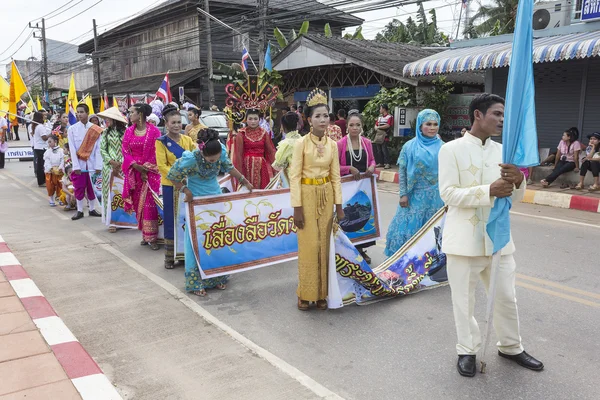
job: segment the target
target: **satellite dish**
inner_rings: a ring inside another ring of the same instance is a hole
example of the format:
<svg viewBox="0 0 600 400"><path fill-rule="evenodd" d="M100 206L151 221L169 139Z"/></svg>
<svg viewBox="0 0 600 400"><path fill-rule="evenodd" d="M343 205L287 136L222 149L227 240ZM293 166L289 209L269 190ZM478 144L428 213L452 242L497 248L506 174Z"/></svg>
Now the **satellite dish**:
<svg viewBox="0 0 600 400"><path fill-rule="evenodd" d="M551 18L550 12L546 9L539 9L534 12L533 17L533 29L536 30L540 30L548 28Z"/></svg>

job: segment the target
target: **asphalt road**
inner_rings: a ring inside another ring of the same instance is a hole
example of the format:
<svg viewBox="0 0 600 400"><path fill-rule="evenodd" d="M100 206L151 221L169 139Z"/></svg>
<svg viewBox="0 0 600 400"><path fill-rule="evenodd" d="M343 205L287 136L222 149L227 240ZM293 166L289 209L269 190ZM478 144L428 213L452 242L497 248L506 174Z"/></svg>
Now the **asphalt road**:
<svg viewBox="0 0 600 400"><path fill-rule="evenodd" d="M600 228L600 214L518 204L512 219L518 267L517 296L519 303L521 332L526 350L543 361L547 367L541 374L526 370L489 352L488 373L471 379L461 377L456 373L455 335L449 287L443 287L394 300L324 312L300 312L295 308L297 272L294 262L233 275L226 291L210 291L207 298L188 297L216 319L276 358L269 363L254 356L216 328L179 300L187 295L165 291L165 281L183 292L184 288L183 268L164 270L161 254L139 246L140 233L132 230L109 234L98 219L87 218L72 223L61 210L50 210L45 200L45 189L35 187L30 164L10 162L0 176L0 232L64 320L126 398L148 399L227 398L318 398L319 384L345 399L596 399L600 346L595 339L600 325L600 282L597 257ZM382 184L379 191L383 226L386 230L397 207L396 185ZM383 238L369 252L375 265L383 261ZM481 321L486 303L483 288L478 289L476 313ZM298 385L307 376L318 384ZM294 366L301 374L292 380Z"/></svg>

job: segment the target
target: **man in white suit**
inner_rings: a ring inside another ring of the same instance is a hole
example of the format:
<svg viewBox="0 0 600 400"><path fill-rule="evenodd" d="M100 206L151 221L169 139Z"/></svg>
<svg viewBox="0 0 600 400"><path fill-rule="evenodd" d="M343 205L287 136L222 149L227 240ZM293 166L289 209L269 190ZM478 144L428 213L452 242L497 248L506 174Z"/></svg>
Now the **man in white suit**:
<svg viewBox="0 0 600 400"><path fill-rule="evenodd" d="M487 289L489 285L493 244L486 231L486 226L495 198L512 197L514 202L523 200L526 186L523 174L516 166L502 163L502 146L490 138L502 134L504 115L504 99L498 96L485 93L477 96L472 102L469 111L472 129L462 137L444 145L439 152L439 187L441 198L448 207L442 242L442 250L447 256L447 270L451 291L457 336L458 370L461 375L471 377L475 375L476 369L475 355L481 347L481 337L478 325L473 315L475 302L475 288L478 280L482 280ZM498 354L532 370L541 371L544 365L524 351L521 342L515 292L515 272L516 266L513 256L515 248L512 238L501 252L501 262L498 270L494 314L494 325L498 339Z"/></svg>

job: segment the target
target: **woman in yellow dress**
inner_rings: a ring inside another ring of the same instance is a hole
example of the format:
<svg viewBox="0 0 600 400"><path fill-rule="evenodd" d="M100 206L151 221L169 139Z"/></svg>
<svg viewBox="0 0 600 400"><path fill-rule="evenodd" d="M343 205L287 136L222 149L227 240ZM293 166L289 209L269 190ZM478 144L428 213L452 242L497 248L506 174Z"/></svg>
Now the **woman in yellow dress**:
<svg viewBox="0 0 600 400"><path fill-rule="evenodd" d="M309 310L309 302L316 302L316 308L323 310L327 309L328 281L328 266L330 247L334 213L334 204L338 220L343 218L341 182L337 144L325 134L329 123L329 113L327 98L323 91L316 89L308 95L306 115L312 131L297 141L295 145L289 172L291 199L291 204L294 209L294 220L297 227L299 280L297 292L299 310L304 311Z"/></svg>
<svg viewBox="0 0 600 400"><path fill-rule="evenodd" d="M171 105L167 105L163 111L163 116L167 130L167 134L160 137L156 143L156 156L157 166L161 175L161 179L163 198L164 237L165 247L165 256L164 267L167 269L174 269L175 260L184 260L184 254L175 254L174 244L175 226L177 219L175 203L177 205L179 198L179 191L173 189L173 184L167 177L170 170L177 160L182 156L185 151L193 151L197 146L190 137L181 134L182 119L178 109Z"/></svg>
<svg viewBox="0 0 600 400"><path fill-rule="evenodd" d="M295 143L302 137L297 130L297 126L299 118L297 114L293 112L288 112L282 117L281 122L282 128L286 138L280 142L277 147L277 151L275 155L275 161L272 165L273 169L282 173L282 181L284 187L289 187L289 169L291 162Z"/></svg>

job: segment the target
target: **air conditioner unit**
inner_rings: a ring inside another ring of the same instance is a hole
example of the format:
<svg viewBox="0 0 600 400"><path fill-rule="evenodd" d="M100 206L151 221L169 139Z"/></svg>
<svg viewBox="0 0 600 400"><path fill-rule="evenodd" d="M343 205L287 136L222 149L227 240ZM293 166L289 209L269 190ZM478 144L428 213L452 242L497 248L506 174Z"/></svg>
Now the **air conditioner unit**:
<svg viewBox="0 0 600 400"><path fill-rule="evenodd" d="M538 3L534 5L533 22L533 30L539 30L550 29L570 25L572 9L572 0L563 0L559 1Z"/></svg>

